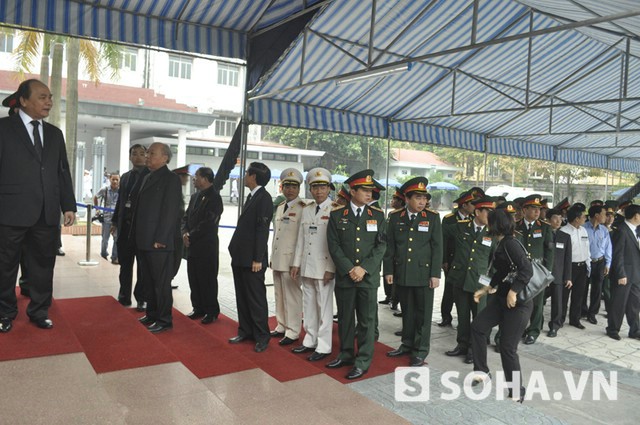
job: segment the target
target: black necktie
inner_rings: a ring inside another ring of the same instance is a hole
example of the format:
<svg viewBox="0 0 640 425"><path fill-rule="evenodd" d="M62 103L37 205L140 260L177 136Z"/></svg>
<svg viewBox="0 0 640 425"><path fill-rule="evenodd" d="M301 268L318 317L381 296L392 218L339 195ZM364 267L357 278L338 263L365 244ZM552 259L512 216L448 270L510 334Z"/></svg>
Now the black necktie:
<svg viewBox="0 0 640 425"><path fill-rule="evenodd" d="M416 214L411 214L410 217L410 221L412 224L415 218Z"/></svg>
<svg viewBox="0 0 640 425"><path fill-rule="evenodd" d="M43 148L42 141L40 136L39 127L40 123L36 120L34 120L30 122L33 126L33 130L34 146L39 158L42 158L42 154Z"/></svg>
<svg viewBox="0 0 640 425"><path fill-rule="evenodd" d="M480 226L476 226L476 235L480 233L482 231L482 227Z"/></svg>
<svg viewBox="0 0 640 425"><path fill-rule="evenodd" d="M245 204L249 202L251 200L252 196L251 192L247 197L246 200Z"/></svg>
<svg viewBox="0 0 640 425"><path fill-rule="evenodd" d="M362 209L358 207L356 211L356 218L360 218L361 210Z"/></svg>
<svg viewBox="0 0 640 425"><path fill-rule="evenodd" d="M252 197L251 192L247 197L245 203L244 202L242 210L243 212L246 208Z"/></svg>
<svg viewBox="0 0 640 425"><path fill-rule="evenodd" d="M637 226L635 230L636 236L639 240L640 238L640 226Z"/></svg>
<svg viewBox="0 0 640 425"><path fill-rule="evenodd" d="M532 227L532 223L529 223L528 226L528 231L531 231Z"/></svg>
<svg viewBox="0 0 640 425"><path fill-rule="evenodd" d="M288 207L288 203L285 203L285 204L284 208L283 213L287 211Z"/></svg>
<svg viewBox="0 0 640 425"><path fill-rule="evenodd" d="M316 205L316 209L315 214L317 215L320 209L320 208L319 204L317 207Z"/></svg>

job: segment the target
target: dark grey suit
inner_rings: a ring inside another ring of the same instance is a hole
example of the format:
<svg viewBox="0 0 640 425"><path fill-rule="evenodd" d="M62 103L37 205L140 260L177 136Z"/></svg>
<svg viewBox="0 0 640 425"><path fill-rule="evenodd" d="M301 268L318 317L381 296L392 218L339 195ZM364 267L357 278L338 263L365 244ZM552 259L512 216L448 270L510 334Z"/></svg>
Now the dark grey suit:
<svg viewBox="0 0 640 425"><path fill-rule="evenodd" d="M622 222L612 234L613 253L610 274L611 296L611 308L608 312L608 319L607 334L618 334L625 314L630 328L629 337L640 337L640 325L638 317L640 310L640 247L636 236L625 222ZM627 277L626 285L618 284L619 279Z"/></svg>
<svg viewBox="0 0 640 425"><path fill-rule="evenodd" d="M47 317L52 297L52 282L59 237L58 230L61 212L76 211L75 201L63 135L60 129L43 121L43 149L41 158L37 153L27 128L18 114L0 120L0 317L15 319L17 312L15 285L22 245L26 245L31 301L27 309L28 316L35 320Z"/></svg>
<svg viewBox="0 0 640 425"><path fill-rule="evenodd" d="M572 264L572 249L570 236L564 232L557 230L553 232L554 248L554 257L552 273L554 277L554 281L547 288L546 292L551 298L551 316L548 325L550 330L558 330L563 325L562 318L566 316L566 312L563 312L563 289L566 281L571 280Z"/></svg>

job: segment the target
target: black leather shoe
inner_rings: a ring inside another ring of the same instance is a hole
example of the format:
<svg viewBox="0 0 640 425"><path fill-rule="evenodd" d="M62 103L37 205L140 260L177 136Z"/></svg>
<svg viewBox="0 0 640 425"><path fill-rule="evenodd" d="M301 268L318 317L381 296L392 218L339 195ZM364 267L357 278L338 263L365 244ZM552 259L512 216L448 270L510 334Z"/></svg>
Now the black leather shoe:
<svg viewBox="0 0 640 425"><path fill-rule="evenodd" d="M315 348L307 347L303 345L301 345L292 349L292 352L298 354L314 351L315 351Z"/></svg>
<svg viewBox="0 0 640 425"><path fill-rule="evenodd" d="M45 329L49 329L53 328L53 322L49 319L45 317L46 318L32 319L29 320L35 323L38 328Z"/></svg>
<svg viewBox="0 0 640 425"><path fill-rule="evenodd" d="M607 333L607 337L608 336L613 339L618 341L622 339L618 333L613 333L613 332L611 333Z"/></svg>
<svg viewBox="0 0 640 425"><path fill-rule="evenodd" d="M142 317L138 319L139 322L146 326L148 326L154 323L155 323L155 319L153 319L145 315L145 316Z"/></svg>
<svg viewBox="0 0 640 425"><path fill-rule="evenodd" d="M323 353L313 352L308 358L309 361L318 361L323 359L327 357L328 355L328 353Z"/></svg>
<svg viewBox="0 0 640 425"><path fill-rule="evenodd" d="M485 374L487 375L482 375L480 374L474 377L472 381L471 386L476 386L482 383L486 383L490 381L491 379L491 373L489 372Z"/></svg>
<svg viewBox="0 0 640 425"><path fill-rule="evenodd" d="M350 380L356 379L362 377L368 371L359 368L357 367L353 367L347 374L345 377Z"/></svg>
<svg viewBox="0 0 640 425"><path fill-rule="evenodd" d="M419 357L411 357L409 364L410 367L419 367L424 365L428 363L423 359Z"/></svg>
<svg viewBox="0 0 640 425"><path fill-rule="evenodd" d="M439 324L438 322L437 326L442 327L452 326L452 319L443 319Z"/></svg>
<svg viewBox="0 0 640 425"><path fill-rule="evenodd" d="M244 341L249 338L245 336L238 335L229 339L228 342L232 344L236 344L240 343Z"/></svg>
<svg viewBox="0 0 640 425"><path fill-rule="evenodd" d="M391 310L396 311L398 310L398 302L396 301L392 301L390 307Z"/></svg>
<svg viewBox="0 0 640 425"><path fill-rule="evenodd" d="M473 353L471 349L469 349L465 357L464 363L467 364L473 364L474 362L473 357Z"/></svg>
<svg viewBox="0 0 640 425"><path fill-rule="evenodd" d="M402 330L398 331L395 331L394 334L396 336L402 336Z"/></svg>
<svg viewBox="0 0 640 425"><path fill-rule="evenodd" d="M174 327L171 325L161 325L156 322L154 323L148 327L148 330L152 333L160 333L171 329Z"/></svg>
<svg viewBox="0 0 640 425"><path fill-rule="evenodd" d="M137 311L139 312L143 312L145 311L147 307L147 303L145 302L138 302L136 308Z"/></svg>
<svg viewBox="0 0 640 425"><path fill-rule="evenodd" d="M530 345L534 344L537 338L531 335L527 335L525 338L524 343L526 345Z"/></svg>
<svg viewBox="0 0 640 425"><path fill-rule="evenodd" d="M468 349L467 348L463 348L459 346L456 346L453 350L445 352L446 355L451 357L456 356L466 355L468 351Z"/></svg>
<svg viewBox="0 0 640 425"><path fill-rule="evenodd" d="M125 307L130 307L132 304L131 300L118 299L118 302Z"/></svg>
<svg viewBox="0 0 640 425"><path fill-rule="evenodd" d="M395 317L402 317L403 315L402 311L398 312L394 312L393 315Z"/></svg>
<svg viewBox="0 0 640 425"><path fill-rule="evenodd" d="M351 366L355 363L352 361L346 361L338 358L326 364L326 367L331 369L340 368L346 366Z"/></svg>
<svg viewBox="0 0 640 425"><path fill-rule="evenodd" d="M60 248L59 248L56 253L57 256L64 256L66 255L64 251Z"/></svg>
<svg viewBox="0 0 640 425"><path fill-rule="evenodd" d="M282 346L290 345L299 340L297 339L299 338L293 339L292 339L288 337L284 337L277 343Z"/></svg>
<svg viewBox="0 0 640 425"><path fill-rule="evenodd" d="M585 329L585 326L583 325L579 322L571 323L572 322L568 323L572 326L573 326L579 329Z"/></svg>
<svg viewBox="0 0 640 425"><path fill-rule="evenodd" d="M275 331L275 330L270 332L270 336L275 338L276 337L281 338L285 336L285 333L283 332Z"/></svg>
<svg viewBox="0 0 640 425"><path fill-rule="evenodd" d="M8 318L0 318L0 333L6 333L10 331L12 327L12 320Z"/></svg>
<svg viewBox="0 0 640 425"><path fill-rule="evenodd" d="M188 314L185 316L189 318L190 319L195 320L201 318L205 316L205 313L194 310L193 310Z"/></svg>
<svg viewBox="0 0 640 425"><path fill-rule="evenodd" d="M268 347L268 343L266 342L257 342L255 346L254 351L258 353L264 352L267 348Z"/></svg>
<svg viewBox="0 0 640 425"><path fill-rule="evenodd" d="M378 304L385 305L386 305L390 304L391 300L388 298L383 299L385 300L378 301Z"/></svg>
<svg viewBox="0 0 640 425"><path fill-rule="evenodd" d="M596 318L594 317L596 316L589 316L587 319L588 322L595 325L598 323Z"/></svg>
<svg viewBox="0 0 640 425"><path fill-rule="evenodd" d="M551 338L553 338L557 336L557 330L553 329L552 329L548 331L547 336Z"/></svg>
<svg viewBox="0 0 640 425"><path fill-rule="evenodd" d="M398 348L398 349L390 351L389 350L386 354L387 357L398 357L403 355L407 355L410 353L407 351L405 351L400 348Z"/></svg>
<svg viewBox="0 0 640 425"><path fill-rule="evenodd" d="M525 387L521 387L520 390L520 395L517 399L512 397L512 389L509 389L508 396L508 398L510 398L515 401L521 403L523 403L526 392L526 391Z"/></svg>
<svg viewBox="0 0 640 425"><path fill-rule="evenodd" d="M216 320L217 322L218 317L213 315L214 314L205 314L202 319L201 322L203 324L210 324L215 322Z"/></svg>
<svg viewBox="0 0 640 425"><path fill-rule="evenodd" d="M496 343L494 349L494 350L496 353L500 353L500 344L498 343Z"/></svg>

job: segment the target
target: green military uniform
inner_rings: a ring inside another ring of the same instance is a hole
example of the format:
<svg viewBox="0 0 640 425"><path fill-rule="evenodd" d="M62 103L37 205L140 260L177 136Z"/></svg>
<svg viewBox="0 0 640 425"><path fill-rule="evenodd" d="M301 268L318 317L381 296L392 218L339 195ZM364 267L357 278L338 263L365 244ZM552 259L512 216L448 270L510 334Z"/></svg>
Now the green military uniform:
<svg viewBox="0 0 640 425"><path fill-rule="evenodd" d="M532 259L540 260L548 270L553 270L554 250L553 234L550 226L546 223L540 220L535 220L529 230L524 219L516 222L516 231L520 234L519 238L529 253ZM544 290L539 295L534 298L534 305L530 325L525 331L526 335L536 338L538 337L543 327L543 322Z"/></svg>
<svg viewBox="0 0 640 425"><path fill-rule="evenodd" d="M452 213L445 215L442 220L443 234L443 251L443 263L447 264L447 268L444 272L445 276L444 283L443 294L441 302L441 309L442 323L446 324L452 322L452 311L454 303L453 286L448 278L449 268L452 263L455 243L450 236L452 232L447 232L447 229L461 221L467 219L462 217L458 209L454 209Z"/></svg>
<svg viewBox="0 0 640 425"><path fill-rule="evenodd" d="M356 218L350 204L331 211L327 234L328 247L336 268L336 279L335 294L337 306L340 347L339 359L345 362L355 362L355 366L365 371L369 369L374 351L375 317L377 313L377 289L380 283L380 267L386 247L386 228L383 210L364 205L360 217ZM356 283L349 276L349 272L356 266L360 266L368 272L361 282ZM354 344L356 332L358 341L358 351L356 356ZM354 311L357 318L357 330L354 321Z"/></svg>
<svg viewBox="0 0 640 425"><path fill-rule="evenodd" d="M458 347L463 350L470 348L471 344L470 326L471 322L471 315L475 316L486 306L486 297L482 297L479 304L474 302L473 294L483 286L479 282L480 275L486 274L493 249L493 240L488 234L487 226L482 226L480 231L475 230L478 225L472 220L464 220L449 228L448 232L455 245L454 255L447 278L451 281L454 289L454 297L458 314L457 341Z"/></svg>
<svg viewBox="0 0 640 425"><path fill-rule="evenodd" d="M408 209L404 208L390 212L387 227L387 249L384 259L383 275L393 275L394 285L399 292L403 313L402 343L399 350L410 354L424 361L429 353L434 294L434 289L430 287L430 278L440 278L443 252L442 239L442 225L438 213L427 209L417 213L412 222Z"/></svg>

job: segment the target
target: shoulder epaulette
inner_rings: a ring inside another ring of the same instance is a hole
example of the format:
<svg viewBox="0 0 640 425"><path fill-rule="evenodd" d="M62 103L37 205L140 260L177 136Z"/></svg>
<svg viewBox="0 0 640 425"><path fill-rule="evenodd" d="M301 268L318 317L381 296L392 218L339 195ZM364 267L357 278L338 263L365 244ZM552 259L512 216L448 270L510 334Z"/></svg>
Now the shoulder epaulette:
<svg viewBox="0 0 640 425"><path fill-rule="evenodd" d="M278 207L283 205L287 203L287 201L285 200L283 201L279 204L278 203Z"/></svg>
<svg viewBox="0 0 640 425"><path fill-rule="evenodd" d="M450 213L444 216L444 218L448 218L453 216L456 214L453 212Z"/></svg>
<svg viewBox="0 0 640 425"><path fill-rule="evenodd" d="M369 205L369 209L370 208L379 212L384 213L384 212L381 208L371 205Z"/></svg>
<svg viewBox="0 0 640 425"><path fill-rule="evenodd" d="M543 224L549 226L549 223L547 221L541 220L537 220L538 224L541 225Z"/></svg>
<svg viewBox="0 0 640 425"><path fill-rule="evenodd" d="M347 206L343 205L338 204L335 208L332 209L332 212L335 211L342 209L346 207Z"/></svg>
<svg viewBox="0 0 640 425"><path fill-rule="evenodd" d="M392 214L396 214L401 212L406 209L404 208L400 208L393 210L388 213L390 215Z"/></svg>
<svg viewBox="0 0 640 425"><path fill-rule="evenodd" d="M463 220L459 220L458 223L469 223L473 220L469 219L465 219Z"/></svg>
<svg viewBox="0 0 640 425"><path fill-rule="evenodd" d="M437 215L439 214L437 211L433 210L427 208L426 211L433 213Z"/></svg>
<svg viewBox="0 0 640 425"><path fill-rule="evenodd" d="M301 199L298 203L298 205L304 208L305 207L308 205L306 201L305 203L305 200ZM316 201L314 201L309 202L312 203Z"/></svg>

